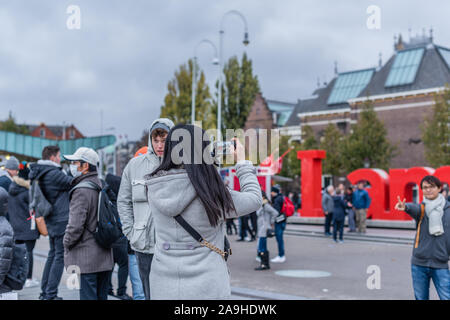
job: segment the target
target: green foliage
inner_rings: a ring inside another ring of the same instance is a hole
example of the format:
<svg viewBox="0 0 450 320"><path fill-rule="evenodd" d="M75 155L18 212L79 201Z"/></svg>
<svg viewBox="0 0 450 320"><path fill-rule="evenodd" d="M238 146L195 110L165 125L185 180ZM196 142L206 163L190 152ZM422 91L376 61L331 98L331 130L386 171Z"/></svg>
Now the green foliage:
<svg viewBox="0 0 450 320"><path fill-rule="evenodd" d="M444 93L435 96L435 103L433 107L433 115L427 119L422 127L422 137L425 148L425 156L430 165L435 168L450 164L450 128L449 130L450 122L450 89L447 87Z"/></svg>
<svg viewBox="0 0 450 320"><path fill-rule="evenodd" d="M28 128L24 125L20 125L16 124L15 118L12 116L12 112L10 110L9 114L8 119L4 121L0 121L0 131L5 131L12 132L20 134L24 134L26 135L30 134Z"/></svg>
<svg viewBox="0 0 450 320"><path fill-rule="evenodd" d="M247 117L255 99L256 94L260 91L259 84L257 76L253 75L252 64L251 60L246 57L248 56L244 53L240 64L237 57L233 57L225 64L223 72L224 76L224 81L222 84L222 125L223 133L225 133L225 129L239 129L244 127ZM218 98L217 98L214 105L213 111L213 115L216 119L217 112ZM218 87L218 83L216 83L216 88Z"/></svg>
<svg viewBox="0 0 450 320"><path fill-rule="evenodd" d="M321 139L320 146L319 148L326 151L326 158L323 162L323 174L329 174L335 176L342 174L343 168L342 157L342 153L343 135L338 128L334 124L330 123L325 130L324 135Z"/></svg>
<svg viewBox="0 0 450 320"><path fill-rule="evenodd" d="M178 71L175 72L175 77L169 82L167 87L168 91L164 100L164 104L161 108L161 112L160 117L165 117L170 119L176 123L191 123L192 92L192 85L193 61L191 58L186 66L186 64L181 65ZM195 105L195 117L196 121L202 121L202 125L204 129L209 129L214 122L211 112L212 103L208 85L206 84L205 75L201 70L199 75L197 74ZM195 66L198 73L200 69L198 65Z"/></svg>
<svg viewBox="0 0 450 320"><path fill-rule="evenodd" d="M391 160L394 155L396 148L387 139L387 131L383 123L379 120L371 102L367 100L360 113L358 123L352 126L352 133L343 141L342 148L342 162L347 173L363 167L365 162L368 162L369 167L375 168L388 169Z"/></svg>

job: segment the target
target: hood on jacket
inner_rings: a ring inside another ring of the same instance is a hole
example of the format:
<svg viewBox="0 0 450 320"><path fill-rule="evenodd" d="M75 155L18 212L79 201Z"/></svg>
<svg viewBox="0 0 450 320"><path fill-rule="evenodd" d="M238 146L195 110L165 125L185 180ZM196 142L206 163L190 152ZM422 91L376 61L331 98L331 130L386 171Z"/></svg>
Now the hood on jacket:
<svg viewBox="0 0 450 320"><path fill-rule="evenodd" d="M196 198L197 194L185 170L183 169L173 169L169 171L161 171L156 175L147 180L148 194L151 194L152 204L161 212L170 216L175 216L179 214Z"/></svg>
<svg viewBox="0 0 450 320"><path fill-rule="evenodd" d="M159 118L152 122L152 123L149 129L148 148L148 154L156 154L153 148L151 137L151 132L154 125L158 123L161 123L165 125L171 129L174 127L174 124L170 119L166 118Z"/></svg>
<svg viewBox="0 0 450 320"><path fill-rule="evenodd" d="M23 179L16 176L14 178L13 176L14 183L12 183L9 190L9 194L12 196L16 196L20 193L25 191L26 193L30 186L30 181L26 180Z"/></svg>
<svg viewBox="0 0 450 320"><path fill-rule="evenodd" d="M34 163L30 164L30 168L29 179L33 180L43 173L44 171L55 170L53 169L58 169L62 168L55 163L49 160L39 160L38 163Z"/></svg>

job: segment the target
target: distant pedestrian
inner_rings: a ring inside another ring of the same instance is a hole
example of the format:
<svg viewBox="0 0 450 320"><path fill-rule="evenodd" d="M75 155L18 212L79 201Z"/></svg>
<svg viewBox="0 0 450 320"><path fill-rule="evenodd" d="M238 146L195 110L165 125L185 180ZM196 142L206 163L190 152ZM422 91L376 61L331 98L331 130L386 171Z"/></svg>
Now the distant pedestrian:
<svg viewBox="0 0 450 320"><path fill-rule="evenodd" d="M28 178L27 170L20 170L19 175L13 177L13 181L10 186L9 193L8 209L11 226L13 227L16 243L24 243L27 249L28 263L28 270L27 279L25 283L26 288L39 285L39 281L33 278L33 251L39 235L34 218L30 213L29 206L29 196L30 182Z"/></svg>
<svg viewBox="0 0 450 320"><path fill-rule="evenodd" d="M64 262L66 267L73 266L78 266L80 273L80 300L107 300L110 274L113 268L113 254L112 249L106 249L100 246L95 239L93 234L97 227L99 191L87 187L74 188L79 184L83 182L88 182L97 185L100 190L102 186L98 176L97 167L99 164L99 156L95 151L89 148L80 147L73 155L65 155L64 157L71 162L70 168L71 172L74 177L70 198L70 213L69 222L66 229L64 237Z"/></svg>
<svg viewBox="0 0 450 320"><path fill-rule="evenodd" d="M236 224L235 226L234 219L232 218L230 218L226 220L226 225L227 235L233 235L233 231L234 229L234 234L238 234Z"/></svg>
<svg viewBox="0 0 450 320"><path fill-rule="evenodd" d="M13 177L17 176L19 172L19 168L20 164L16 157L11 156L6 162L5 165L5 169L0 175L0 187L3 187L8 193L10 185L13 181Z"/></svg>
<svg viewBox="0 0 450 320"><path fill-rule="evenodd" d="M283 205L284 201L284 197L279 187L274 185L271 189L272 203L273 208L279 213L275 219L275 236L277 241L278 247L278 256L270 260L273 263L284 263L286 260L284 243L283 234L286 227L286 220L287 218L285 214L281 212Z"/></svg>
<svg viewBox="0 0 450 320"><path fill-rule="evenodd" d="M354 191L352 197L352 204L354 208L356 216L357 229L359 233L366 233L366 227L367 209L370 207L371 199L368 193L365 189L365 181L360 181L357 186L357 190Z"/></svg>
<svg viewBox="0 0 450 320"><path fill-rule="evenodd" d="M331 185L327 187L322 196L322 207L325 217L324 228L324 232L325 236L331 236L331 234L330 230L333 214L334 206L334 202L332 197L334 194L334 187Z"/></svg>
<svg viewBox="0 0 450 320"><path fill-rule="evenodd" d="M338 188L335 195L333 197L333 203L334 201L332 217L333 221L333 238L335 242L343 243L343 232L344 228L346 204L342 196L342 189ZM337 237L338 232L339 234L339 241Z"/></svg>
<svg viewBox="0 0 450 320"><path fill-rule="evenodd" d="M346 189L344 199L346 203L346 210L348 218L348 222L349 232L356 232L355 212L352 204L353 198L353 189L351 186Z"/></svg>
<svg viewBox="0 0 450 320"><path fill-rule="evenodd" d="M267 248L267 244L268 230L273 231L271 227L273 224L275 219L278 215L278 211L273 208L270 203L264 191L262 191L263 205L260 209L256 211L257 216L258 230L258 244L257 255L260 265L254 270L265 270L270 269L269 259L270 255Z"/></svg>
<svg viewBox="0 0 450 320"><path fill-rule="evenodd" d="M244 241L251 242L253 238L252 232L250 226L249 227L250 214L239 217L239 238L235 241Z"/></svg>
<svg viewBox="0 0 450 320"><path fill-rule="evenodd" d="M118 271L117 275L118 283L118 287L115 295L114 293L112 283L112 272L110 273L108 294L122 300L133 300L127 293L127 287L126 285L129 273L128 248L128 240L123 234L122 237L115 242L112 246L113 250L113 255L114 265L118 264ZM102 184L105 183L104 187L106 188L110 201L115 205L117 205L117 196L119 191L121 179L120 176L118 176L108 173L105 178L105 181L102 180ZM116 219L120 221L118 213Z"/></svg>
<svg viewBox="0 0 450 320"><path fill-rule="evenodd" d="M397 196L398 201L394 209L404 211L416 221L416 233L412 255L411 264L411 269L414 293L416 300L429 300L429 293L430 281L432 279L440 300L450 300L450 273L449 269L450 247L450 203L439 193L442 186L440 180L433 176L425 176L420 183L424 198L422 204L406 203L406 199L402 200Z"/></svg>
<svg viewBox="0 0 450 320"><path fill-rule="evenodd" d="M52 210L49 216L44 218L48 231L50 248L41 280L41 293L39 297L40 300L62 300L62 298L57 296L59 284L64 270L64 252L63 239L67 224L69 220L69 192L73 178L69 176L62 170L60 150L58 146L45 146L42 152L42 159L35 163L30 165L30 172L29 176L31 181L37 180L45 198L52 206Z"/></svg>

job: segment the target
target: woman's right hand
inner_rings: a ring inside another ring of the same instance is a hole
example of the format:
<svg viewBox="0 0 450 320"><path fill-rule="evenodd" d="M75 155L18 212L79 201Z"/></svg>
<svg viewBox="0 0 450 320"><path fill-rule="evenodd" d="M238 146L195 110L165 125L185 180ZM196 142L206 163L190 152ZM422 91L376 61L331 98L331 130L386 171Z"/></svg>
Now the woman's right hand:
<svg viewBox="0 0 450 320"><path fill-rule="evenodd" d="M406 200L405 198L402 202L399 196L397 196L398 201L396 205L395 204L395 209L401 211L405 211L406 207Z"/></svg>

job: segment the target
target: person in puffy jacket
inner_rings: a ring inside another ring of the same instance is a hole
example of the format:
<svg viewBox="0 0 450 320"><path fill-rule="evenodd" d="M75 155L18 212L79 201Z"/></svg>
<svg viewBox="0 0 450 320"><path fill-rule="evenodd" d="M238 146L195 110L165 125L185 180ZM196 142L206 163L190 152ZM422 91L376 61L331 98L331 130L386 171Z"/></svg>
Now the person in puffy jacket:
<svg viewBox="0 0 450 320"><path fill-rule="evenodd" d="M29 210L29 196L30 182L26 179L28 178L26 170L19 170L19 176L13 177L13 181L10 186L9 193L8 209L10 222L14 231L16 243L24 243L27 249L28 263L29 263L28 268L27 280L24 287L31 287L39 284L38 280L32 278L33 266L33 252L36 242L39 237L39 233L36 226L35 222L31 216Z"/></svg>
<svg viewBox="0 0 450 320"><path fill-rule="evenodd" d="M8 208L8 192L2 187L0 187L0 250L0 294L10 292L13 290L5 284L5 279L10 269L13 255L14 237L14 233L12 228L6 217L7 212Z"/></svg>
<svg viewBox="0 0 450 320"><path fill-rule="evenodd" d="M269 229L271 229L271 225L273 224L275 219L278 215L278 211L273 208L270 203L264 191L262 191L263 205L260 209L256 211L257 219L258 241L258 246L257 259L260 263L260 266L256 267L255 270L263 270L270 269L269 258L269 252L267 249L267 234Z"/></svg>

